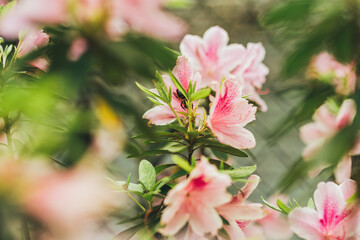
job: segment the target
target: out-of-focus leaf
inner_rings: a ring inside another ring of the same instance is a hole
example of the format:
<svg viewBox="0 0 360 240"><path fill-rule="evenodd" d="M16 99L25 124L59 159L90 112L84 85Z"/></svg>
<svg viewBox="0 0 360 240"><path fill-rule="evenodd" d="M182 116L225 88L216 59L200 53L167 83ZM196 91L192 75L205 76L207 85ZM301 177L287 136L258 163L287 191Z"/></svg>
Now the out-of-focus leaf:
<svg viewBox="0 0 360 240"><path fill-rule="evenodd" d="M152 188L156 181L156 173L155 169L152 164L148 161L146 160L142 160L139 165L139 179L145 186L147 190L150 190Z"/></svg>
<svg viewBox="0 0 360 240"><path fill-rule="evenodd" d="M116 235L113 240L130 240L137 232L145 227L145 223L143 222L139 224L125 230Z"/></svg>
<svg viewBox="0 0 360 240"><path fill-rule="evenodd" d="M328 97L334 95L334 89L329 85L315 85L311 90L304 98L304 100L299 102L299 104L292 109L290 111L286 118L276 127L274 128L273 132L268 135L269 142L273 142L277 140L282 136L292 129L296 128L299 125L311 119L316 109L318 109L320 105L322 105Z"/></svg>
<svg viewBox="0 0 360 240"><path fill-rule="evenodd" d="M280 3L276 5L267 12L265 14L262 20L262 22L266 25L279 24L284 23L288 24L292 22L301 20L307 18L310 11L316 0L288 0Z"/></svg>
<svg viewBox="0 0 360 240"><path fill-rule="evenodd" d="M251 166L241 167L235 169L229 170L219 170L219 172L227 174L231 177L233 181L235 181L241 179L241 180L246 177L250 176L251 174L255 172L256 168L256 165Z"/></svg>
<svg viewBox="0 0 360 240"><path fill-rule="evenodd" d="M336 32L334 34L330 43L329 49L334 55L337 60L341 62L348 63L354 59L355 59L356 45L357 45L356 38L357 25L353 22L349 22L344 20L342 23L338 23L338 27Z"/></svg>
<svg viewBox="0 0 360 240"><path fill-rule="evenodd" d="M141 153L137 154L132 154L127 157L127 158L144 157L160 155L166 154L170 154L172 153L166 150L148 150L150 151L145 151Z"/></svg>
<svg viewBox="0 0 360 240"><path fill-rule="evenodd" d="M235 169L232 166L223 161L215 159L209 159L209 162L217 166L217 167L219 170L221 166L223 166L223 170L230 170Z"/></svg>

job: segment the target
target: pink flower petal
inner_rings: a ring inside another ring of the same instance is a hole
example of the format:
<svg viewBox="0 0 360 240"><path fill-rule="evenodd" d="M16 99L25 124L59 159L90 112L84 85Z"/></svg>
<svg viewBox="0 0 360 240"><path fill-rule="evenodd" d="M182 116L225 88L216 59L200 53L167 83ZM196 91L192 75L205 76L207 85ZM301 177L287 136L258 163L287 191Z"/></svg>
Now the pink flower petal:
<svg viewBox="0 0 360 240"><path fill-rule="evenodd" d="M336 124L338 129L341 129L346 126L350 125L352 121L355 116L356 112L356 106L355 102L351 99L348 99L344 101L341 106L338 114L336 118Z"/></svg>
<svg viewBox="0 0 360 240"><path fill-rule="evenodd" d="M344 196L345 200L347 200L354 195L357 189L357 185L355 181L347 178L346 177L340 185L340 188Z"/></svg>
<svg viewBox="0 0 360 240"><path fill-rule="evenodd" d="M291 226L291 230L300 237L306 240L323 240L323 236L320 230L321 228L320 222L318 218L317 213L314 209L309 208L305 207L307 208L297 208L292 211L289 215L289 221Z"/></svg>
<svg viewBox="0 0 360 240"><path fill-rule="evenodd" d="M176 118L174 114L171 110L167 105L160 105L162 106L157 106L151 109L144 113L143 118L151 120L150 121L150 123L157 125L166 125L176 120Z"/></svg>
<svg viewBox="0 0 360 240"><path fill-rule="evenodd" d="M352 161L350 156L348 155L347 155L339 162L335 170L335 174L334 172L335 178L337 183L341 183L346 179L351 177L351 171Z"/></svg>

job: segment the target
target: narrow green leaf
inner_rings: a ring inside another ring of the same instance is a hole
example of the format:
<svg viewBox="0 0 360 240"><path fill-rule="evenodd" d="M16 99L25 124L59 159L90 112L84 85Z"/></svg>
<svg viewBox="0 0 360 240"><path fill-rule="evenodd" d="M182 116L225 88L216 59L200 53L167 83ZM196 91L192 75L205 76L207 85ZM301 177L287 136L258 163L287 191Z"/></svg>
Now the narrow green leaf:
<svg viewBox="0 0 360 240"><path fill-rule="evenodd" d="M188 162L182 158L178 156L174 155L173 156L172 158L174 163L176 164L181 168L190 173L192 170L192 168Z"/></svg>
<svg viewBox="0 0 360 240"><path fill-rule="evenodd" d="M191 95L191 101L193 101L205 98L209 96L211 92L211 89L209 88L206 88L202 89Z"/></svg>
<svg viewBox="0 0 360 240"><path fill-rule="evenodd" d="M131 173L129 173L126 183L126 187L128 188L130 181L131 177Z"/></svg>
<svg viewBox="0 0 360 240"><path fill-rule="evenodd" d="M166 169L170 167L176 166L176 164L162 164L164 165L159 165L155 167L156 174L159 174Z"/></svg>
<svg viewBox="0 0 360 240"><path fill-rule="evenodd" d="M314 209L315 209L315 205L313 200L311 197L308 201L307 207Z"/></svg>
<svg viewBox="0 0 360 240"><path fill-rule="evenodd" d="M268 202L261 196L261 198L264 204L268 206L269 207L274 210L282 213L283 211L279 208L275 206Z"/></svg>
<svg viewBox="0 0 360 240"><path fill-rule="evenodd" d="M148 161L146 160L142 160L139 165L139 180L143 183L147 190L150 190L155 183L156 181L156 173L155 169L152 164Z"/></svg>
<svg viewBox="0 0 360 240"><path fill-rule="evenodd" d="M163 149L166 150L172 153L179 153L184 152L187 148L188 146L181 144L177 142L171 142L169 143L161 149Z"/></svg>
<svg viewBox="0 0 360 240"><path fill-rule="evenodd" d="M135 83L137 86L139 88L143 91L151 96L159 99L165 102L167 101L160 96L152 92L151 91L140 84L136 82Z"/></svg>
<svg viewBox="0 0 360 240"><path fill-rule="evenodd" d="M200 138L202 139L198 139L197 142L199 144L204 144L199 146L201 148L209 148L213 149L226 153L236 156L241 157L247 157L247 154L240 150L227 145L221 143L214 140L205 138Z"/></svg>
<svg viewBox="0 0 360 240"><path fill-rule="evenodd" d="M164 104L155 99L156 98L150 97L146 97L155 104L160 106L163 105L164 105Z"/></svg>
<svg viewBox="0 0 360 240"><path fill-rule="evenodd" d="M171 79L176 87L186 98L187 99L188 99L188 95L184 88L178 80L173 74L171 71L169 72Z"/></svg>
<svg viewBox="0 0 360 240"><path fill-rule="evenodd" d="M279 199L277 199L277 204L278 206L283 212L284 213L287 215L291 212L292 209L285 204Z"/></svg>
<svg viewBox="0 0 360 240"><path fill-rule="evenodd" d="M255 172L256 168L256 165L251 166L241 167L235 169L229 170L219 170L219 172L227 174L232 178L232 180L236 181L238 179L242 179L242 178L250 176L251 174Z"/></svg>
<svg viewBox="0 0 360 240"><path fill-rule="evenodd" d="M158 91L160 95L163 99L169 99L168 93L168 89L166 88L165 84L161 75L158 71L156 71L155 76L155 84L156 88ZM167 103L169 103L168 100Z"/></svg>

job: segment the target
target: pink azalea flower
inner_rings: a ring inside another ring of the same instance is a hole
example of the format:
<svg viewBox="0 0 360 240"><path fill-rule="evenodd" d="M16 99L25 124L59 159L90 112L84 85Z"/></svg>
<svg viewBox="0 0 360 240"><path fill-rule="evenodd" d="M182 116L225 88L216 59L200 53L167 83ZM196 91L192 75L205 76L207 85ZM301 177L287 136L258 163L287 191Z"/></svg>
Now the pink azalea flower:
<svg viewBox="0 0 360 240"><path fill-rule="evenodd" d="M359 226L360 216L358 206L346 202L356 191L356 184L353 180L346 179L342 184L338 185L332 182L320 182L314 194L314 202L317 210L307 207L294 209L289 215L289 220L291 225L291 229L300 237L306 240L322 240L326 239L335 240L347 240L354 239L356 232L359 231L360 225Z"/></svg>
<svg viewBox="0 0 360 240"><path fill-rule="evenodd" d="M262 209L262 205L254 203L248 203L245 201L248 197L255 189L258 185L260 178L256 175L251 175L248 180L248 181L239 194L233 197L231 201L217 208L217 210L221 216L225 218L229 223L229 225L224 225L224 228L232 240L241 239L246 239L242 229L252 221L260 219L264 217L264 213Z"/></svg>
<svg viewBox="0 0 360 240"><path fill-rule="evenodd" d="M174 76L177 78L187 92L190 80L193 84L196 80L196 84L201 83L201 76L197 73L193 73L191 65L188 59L183 56L179 56L177 62L177 63L173 71ZM170 123L176 120L176 117L168 105L164 103L164 105L157 106L147 111L143 116L143 118L149 119L152 124L159 125L165 125ZM182 104L181 100L177 97L176 88L171 79L169 75L163 75L162 77L167 88L171 87L172 91L172 99L171 104L175 111L185 113L187 112L187 108ZM156 89L151 90L157 93Z"/></svg>
<svg viewBox="0 0 360 240"><path fill-rule="evenodd" d="M241 84L237 81L234 80L233 76L230 76L229 79L225 80L221 90L217 91L215 98L211 98L211 102L210 113L207 122L208 126L221 143L227 144L239 149L255 147L256 142L252 133L248 130L244 128L245 125L255 119L256 108L245 99L242 96Z"/></svg>
<svg viewBox="0 0 360 240"><path fill-rule="evenodd" d="M173 188L168 194L164 202L167 206L163 212L161 223L166 225L159 231L164 235L175 235L188 222L191 229L196 235L203 236L207 233L215 235L222 226L222 222L221 218L215 209L231 200L231 195L226 192L227 187L231 185L231 179L228 175L219 173L216 167L210 164L205 157L202 157L200 163L199 161L187 180L180 183Z"/></svg>
<svg viewBox="0 0 360 240"><path fill-rule="evenodd" d="M85 38L79 37L73 41L69 50L68 55L69 60L74 61L75 61L79 60L82 55L87 51L88 47L88 43Z"/></svg>
<svg viewBox="0 0 360 240"><path fill-rule="evenodd" d="M266 213L267 213L265 217L254 222L251 226L246 226L243 230L246 237L251 238L258 238L264 240L286 240L290 239L293 234L291 230L290 231L290 226L286 218L280 213L266 206ZM269 199L269 202L276 205L276 200L280 198L283 202L287 202L287 197L282 195L275 195Z"/></svg>
<svg viewBox="0 0 360 240"><path fill-rule="evenodd" d="M245 56L245 49L243 45L239 44L232 44L228 45L229 37L225 30L218 26L215 26L208 29L204 34L203 38L193 35L186 35L179 46L182 54L190 59L193 65L195 70L200 72L203 80L200 87L210 87L215 90L217 89L221 82L223 77L225 77L243 61Z"/></svg>
<svg viewBox="0 0 360 240"><path fill-rule="evenodd" d="M24 207L29 214L45 224L54 235L59 236L63 236L59 239L80 239L71 237L84 230L89 222L93 221L105 215L112 203L112 196L111 191L106 184L103 177L97 172L85 169L78 168L67 172L59 172L50 174L41 178L29 188L24 199Z"/></svg>
<svg viewBox="0 0 360 240"><path fill-rule="evenodd" d="M309 71L309 77L316 78L323 80L327 82L331 82L335 86L336 92L342 95L348 95L354 92L356 83L356 76L354 67L354 63L346 65L337 62L333 56L326 52L322 52L322 53L318 55L313 58L310 64Z"/></svg>
<svg viewBox="0 0 360 240"><path fill-rule="evenodd" d="M265 56L265 49L261 43L248 43L245 54L240 65L231 73L242 77L243 81L243 95L249 95L249 99L257 103L260 107L260 111L267 111L267 106L265 102L260 98L259 92L266 80L266 76L269 74L269 70L262 62Z"/></svg>
<svg viewBox="0 0 360 240"><path fill-rule="evenodd" d="M131 29L151 36L160 38L165 40L176 41L183 36L186 30L186 24L181 20L164 11L163 12L164 4L165 0L112 0L112 18L111 22L119 22L119 19L122 19L129 27Z"/></svg>
<svg viewBox="0 0 360 240"><path fill-rule="evenodd" d="M315 154L325 143L339 131L346 126L351 124L356 112L355 101L348 99L343 102L337 115L333 113L328 109L326 104L322 105L315 113L313 117L314 122L305 125L300 128L300 137L307 145L303 152L303 156L305 159L309 158Z"/></svg>
<svg viewBox="0 0 360 240"><path fill-rule="evenodd" d="M33 32L39 29L42 25L47 24L56 24L63 23L65 18L66 12L66 1L62 0L24 0L22 1L18 1L14 8L7 12L1 17L0 24L0 32L3 37L11 39L15 39L18 38L19 33L24 33Z"/></svg>
<svg viewBox="0 0 360 240"><path fill-rule="evenodd" d="M22 57L27 55L29 53L36 50L40 47L42 47L46 46L49 42L49 36L41 30L42 31L37 31L27 35L22 39L19 46L19 50L18 57ZM48 67L49 63L47 59L41 57L39 58L34 60L28 63L31 65L44 71L46 71Z"/></svg>

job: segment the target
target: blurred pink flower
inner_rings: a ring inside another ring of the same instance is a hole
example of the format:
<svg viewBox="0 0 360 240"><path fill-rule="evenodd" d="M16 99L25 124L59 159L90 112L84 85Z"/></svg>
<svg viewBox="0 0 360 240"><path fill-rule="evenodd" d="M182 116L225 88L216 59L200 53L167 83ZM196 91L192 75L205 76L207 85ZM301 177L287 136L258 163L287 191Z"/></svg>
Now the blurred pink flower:
<svg viewBox="0 0 360 240"><path fill-rule="evenodd" d="M290 226L286 218L281 213L274 210L266 206L266 213L267 213L265 217L254 222L250 225L246 226L243 230L247 238L252 238L264 240L286 240L290 239L293 234L291 230L290 231ZM267 201L276 205L276 200L280 198L283 202L287 202L287 197L283 195L275 195Z"/></svg>
<svg viewBox="0 0 360 240"><path fill-rule="evenodd" d="M239 66L231 73L238 76L243 80L243 95L249 95L247 98L257 103L260 107L260 111L267 111L267 106L265 102L260 98L259 92L266 80L269 70L262 62L265 56L265 49L261 43L248 43L247 47L241 62Z"/></svg>
<svg viewBox="0 0 360 240"><path fill-rule="evenodd" d="M332 182L323 182L319 183L315 192L314 193L314 202L317 210L307 207L294 209L289 215L289 219L292 230L300 237L306 240L321 240L325 239L342 240L347 240L354 239L356 233L360 227L359 223L360 219L359 209L357 205L346 202L356 191L356 182L346 179L342 184L338 185Z"/></svg>
<svg viewBox="0 0 360 240"><path fill-rule="evenodd" d="M217 208L218 213L228 221L230 225L224 225L224 228L232 240L241 239L245 239L245 236L242 230L246 225L252 221L260 219L264 217L264 213L262 209L262 205L254 203L248 203L245 201L250 194L254 191L258 184L260 179L257 175L251 175L248 180L248 181L239 194L233 197L231 201Z"/></svg>
<svg viewBox="0 0 360 240"><path fill-rule="evenodd" d="M10 39L16 39L19 35L24 33L33 32L40 29L42 25L46 24L47 25L63 23L65 19L66 13L66 0L21 0L23 1L18 1L14 7L5 12L0 21L0 32L1 36Z"/></svg>
<svg viewBox="0 0 360 240"><path fill-rule="evenodd" d="M86 39L81 37L78 37L73 41L69 50L68 55L69 60L73 61L77 61L87 50L88 48L88 44Z"/></svg>
<svg viewBox="0 0 360 240"><path fill-rule="evenodd" d="M229 37L225 30L218 26L215 26L208 29L204 34L203 38L193 35L186 35L179 46L182 54L190 59L195 70L200 72L203 79L202 83L200 87L210 87L215 90L219 87L223 77L225 77L241 63L244 61L245 53L246 52L244 46L240 44L232 44L228 45Z"/></svg>
<svg viewBox="0 0 360 240"><path fill-rule="evenodd" d="M309 77L319 79L328 82L332 83L336 88L336 92L342 95L348 95L354 92L356 83L356 77L354 65L353 63L346 65L337 62L333 56L326 52L323 52L313 58L310 64L309 69Z"/></svg>
<svg viewBox="0 0 360 240"><path fill-rule="evenodd" d="M110 29L114 30L114 23L119 23L121 26L124 22L131 29L138 32L143 33L150 36L172 41L177 41L185 34L186 26L183 21L168 13L163 10L165 0L111 0L111 10Z"/></svg>
<svg viewBox="0 0 360 240"><path fill-rule="evenodd" d="M24 199L24 205L27 212L34 217L45 224L49 228L50 232L56 236L63 236L59 239L77 239L69 237L78 235L88 223L96 220L105 215L111 205L111 191L106 184L105 180L99 173L92 170L78 168L64 172L59 172L50 174L38 180L36 184L30 186Z"/></svg>
<svg viewBox="0 0 360 240"><path fill-rule="evenodd" d="M191 65L188 59L183 56L177 58L177 63L175 67L172 72L187 92L190 80L193 84L196 80L197 86L201 81L201 77L199 73L194 73L192 69ZM157 106L147 111L142 117L146 119L149 119L152 124L159 125L165 125L177 120L174 114L168 105L164 103L163 105ZM181 100L177 96L177 89L173 83L169 75L163 75L163 80L168 90L171 86L172 94L172 99L171 104L175 111L185 113L187 112L187 107L182 104ZM153 92L157 93L157 89L152 89Z"/></svg>
<svg viewBox="0 0 360 240"><path fill-rule="evenodd" d="M216 167L210 164L205 157L202 157L200 162L198 162L196 166L190 174L189 178L175 186L168 194L164 201L165 205L168 205L163 212L161 223L166 225L159 231L164 235L175 235L188 222L191 229L196 235L203 236L207 233L213 235L217 234L218 229L222 228L222 222L221 218L215 209L231 200L231 195L226 192L227 187L231 185L231 179L228 175L219 173Z"/></svg>
<svg viewBox="0 0 360 240"><path fill-rule="evenodd" d="M256 108L245 99L242 96L242 91L240 82L234 80L233 76L229 76L228 80L225 80L222 87L216 92L216 96L211 98L211 105L209 115L207 122L208 126L221 143L230 145L236 148L242 149L245 148L254 148L256 143L253 134L248 130L244 128L244 126L255 119Z"/></svg>
<svg viewBox="0 0 360 240"><path fill-rule="evenodd" d="M351 124L356 112L355 101L348 99L343 102L337 114L331 112L326 104L322 105L315 113L313 117L314 122L305 125L300 128L300 137L305 144L307 144L303 152L303 156L306 160L311 157L318 152L321 147L339 131L346 126Z"/></svg>
<svg viewBox="0 0 360 240"><path fill-rule="evenodd" d="M38 49L38 48L46 46L49 42L49 35L45 33L41 30L42 31L37 31L29 34L23 37L24 38L20 41L18 57L22 57ZM40 57L28 63L31 65L44 71L46 71L48 67L49 63L47 59Z"/></svg>

